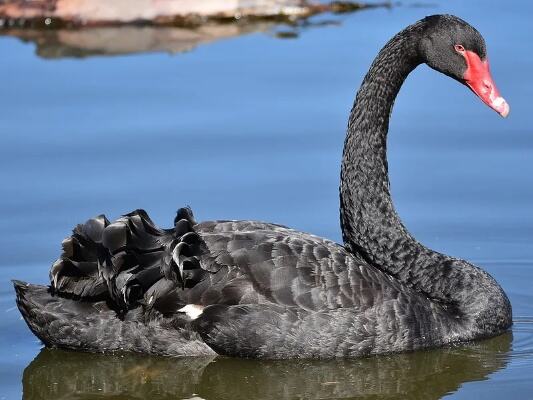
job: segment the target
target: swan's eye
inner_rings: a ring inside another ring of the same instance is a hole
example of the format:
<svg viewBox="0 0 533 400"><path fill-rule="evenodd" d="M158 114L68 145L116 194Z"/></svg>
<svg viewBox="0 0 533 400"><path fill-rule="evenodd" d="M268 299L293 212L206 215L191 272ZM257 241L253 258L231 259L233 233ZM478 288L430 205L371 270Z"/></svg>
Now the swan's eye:
<svg viewBox="0 0 533 400"><path fill-rule="evenodd" d="M455 51L460 52L458 53L463 53L465 52L465 48L461 45L457 44L454 47Z"/></svg>

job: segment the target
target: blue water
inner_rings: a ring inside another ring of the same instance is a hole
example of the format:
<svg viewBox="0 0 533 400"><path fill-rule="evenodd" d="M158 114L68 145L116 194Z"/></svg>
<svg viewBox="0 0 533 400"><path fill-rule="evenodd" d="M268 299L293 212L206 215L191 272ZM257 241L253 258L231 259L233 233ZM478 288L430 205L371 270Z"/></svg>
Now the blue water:
<svg viewBox="0 0 533 400"><path fill-rule="evenodd" d="M526 1L479 1L437 1L433 6L381 8L340 16L319 16L311 21L335 20L340 24L299 28L297 39L277 39L271 31L291 29L284 26L202 45L182 54L140 53L124 55L45 59L35 55L35 44L0 35L2 90L0 101L0 180L2 184L0 208L0 399L21 398L23 371L38 354L42 346L25 325L15 307L10 278L46 284L49 266L59 254L61 241L77 223L104 212L110 219L137 208L145 208L158 225L171 226L176 208L189 204L198 219L252 219L276 222L341 242L338 214L339 167L347 117L360 82L377 51L397 31L429 13L454 13L471 23L485 36L494 79L512 108L506 121L482 104L469 90L422 65L407 80L396 102L390 128L389 163L393 196L399 213L414 236L436 250L472 261L489 271L502 284L512 302L516 322L506 342L495 349L454 349L453 365L462 366L465 352L472 351L481 365L489 351L491 367L474 377L456 373L457 382L435 391L434 398L527 398L533 391L533 195L533 133L530 127L533 61L531 19L533 3ZM416 368L420 356L391 360L391 372L397 364ZM339 372L330 364L313 366L314 375L299 377L304 381L320 375L321 368ZM342 399L365 392L354 383L353 392L342 390ZM435 372L453 381L453 367ZM39 356L51 370L62 363ZM224 398L225 392L212 389L208 398ZM341 392L330 391L320 398L341 398ZM25 390L35 368L27 368L24 385ZM197 387L176 397L187 398L198 392ZM372 361L387 371L387 360ZM282 377L268 382L272 385L284 385ZM119 391L127 399L127 380ZM75 365L93 364L90 357ZM391 373L389 383L402 380ZM379 386L369 393L379 398ZM43 378L42 387L54 384Z"/></svg>

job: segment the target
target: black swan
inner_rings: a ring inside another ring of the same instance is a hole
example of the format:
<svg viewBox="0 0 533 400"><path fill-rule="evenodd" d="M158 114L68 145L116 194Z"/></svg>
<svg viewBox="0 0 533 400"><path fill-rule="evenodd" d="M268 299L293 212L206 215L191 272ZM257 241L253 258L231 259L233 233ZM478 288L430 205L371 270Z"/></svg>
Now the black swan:
<svg viewBox="0 0 533 400"><path fill-rule="evenodd" d="M279 225L252 221L222 221L195 222L190 208L179 209L172 229L157 228L145 212L139 209L111 223L102 215L77 226L63 244L63 254L50 270L50 287L14 281L19 308L30 329L47 346L95 352L127 351L174 356L220 355L277 359L350 357L415 350L494 336L506 331L512 323L511 305L505 293L489 274L465 261L441 254L424 247L409 234L396 213L390 196L386 154L386 141L389 118L395 98L406 76L422 62L466 85L489 106L505 117L510 110L499 94L490 75L484 39L473 27L455 16L437 15L422 19L394 36L381 50L364 79L350 115L343 156L340 189L341 219L344 246Z"/></svg>

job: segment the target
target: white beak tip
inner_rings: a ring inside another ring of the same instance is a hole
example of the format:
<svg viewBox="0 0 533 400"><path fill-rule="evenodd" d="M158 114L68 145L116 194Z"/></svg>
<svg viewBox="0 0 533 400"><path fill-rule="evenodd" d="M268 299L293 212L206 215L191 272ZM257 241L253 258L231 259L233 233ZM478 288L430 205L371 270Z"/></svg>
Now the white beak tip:
<svg viewBox="0 0 533 400"><path fill-rule="evenodd" d="M496 97L492 102L492 108L494 108L503 118L507 117L510 111L510 107L506 101L503 97Z"/></svg>
<svg viewBox="0 0 533 400"><path fill-rule="evenodd" d="M510 109L510 105L509 107L508 103L505 103L503 109L500 113L500 115L504 118L505 118L509 115Z"/></svg>

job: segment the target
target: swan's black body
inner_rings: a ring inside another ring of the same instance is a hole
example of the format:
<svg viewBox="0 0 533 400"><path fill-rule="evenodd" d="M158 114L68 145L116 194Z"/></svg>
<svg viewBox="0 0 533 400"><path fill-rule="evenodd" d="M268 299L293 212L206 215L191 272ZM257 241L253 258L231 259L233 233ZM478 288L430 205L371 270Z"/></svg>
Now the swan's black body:
<svg viewBox="0 0 533 400"><path fill-rule="evenodd" d="M250 221L217 221L196 223L189 208L179 210L174 229L160 231L142 210L131 213L111 224L102 216L77 227L71 237L64 242L62 256L51 269L51 288L15 282L18 306L30 328L46 345L90 351L128 351L179 356L218 354L247 357L280 358L317 358L348 357L413 350L497 335L511 325L511 306L504 292L488 274L465 261L451 258L426 248L411 237L396 214L390 198L386 156L386 138L389 117L395 97L407 75L422 62L459 79L427 42L438 43L449 35L463 35L465 44L482 40L477 32L463 21L451 16L433 16L416 23L398 34L382 49L364 80L351 113L341 172L341 218L345 247L324 239L277 225ZM186 305L200 306L203 312L198 315L182 312Z"/></svg>

